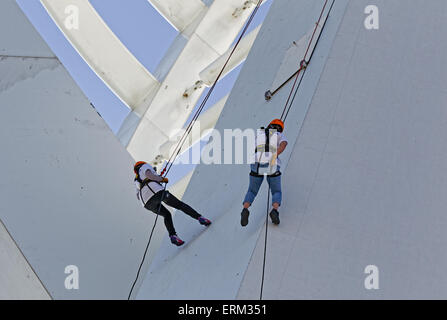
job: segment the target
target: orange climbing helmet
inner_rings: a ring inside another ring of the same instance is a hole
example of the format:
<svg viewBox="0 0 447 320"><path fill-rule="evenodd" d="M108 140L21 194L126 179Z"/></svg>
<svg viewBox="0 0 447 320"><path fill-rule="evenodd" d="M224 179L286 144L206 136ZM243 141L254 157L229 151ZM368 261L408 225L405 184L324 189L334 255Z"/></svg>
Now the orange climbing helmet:
<svg viewBox="0 0 447 320"><path fill-rule="evenodd" d="M139 175L138 174L139 170L140 169L142 165L146 164L147 163L143 161L139 161L137 162L136 162L134 166L134 170L135 174Z"/></svg>
<svg viewBox="0 0 447 320"><path fill-rule="evenodd" d="M276 129L280 132L282 132L284 129L284 122L282 120L278 119L275 119L270 122L269 127L275 128Z"/></svg>

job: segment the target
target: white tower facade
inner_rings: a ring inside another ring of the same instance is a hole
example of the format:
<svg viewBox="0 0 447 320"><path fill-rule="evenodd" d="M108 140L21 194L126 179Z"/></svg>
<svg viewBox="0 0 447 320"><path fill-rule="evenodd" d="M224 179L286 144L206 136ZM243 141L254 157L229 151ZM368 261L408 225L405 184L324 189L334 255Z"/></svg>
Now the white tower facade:
<svg viewBox="0 0 447 320"><path fill-rule="evenodd" d="M251 209L250 222L244 229L240 225L240 213L249 178L249 165L233 164L198 165L177 188L183 199L214 222L207 230L182 215L175 215L175 223L187 245L178 248L171 245L160 223L132 298L145 299L259 299L263 256L266 251L264 299L380 299L447 298L447 282L443 274L447 267L446 236L447 179L445 138L447 134L446 115L447 50L441 27L447 15L447 3L443 0L421 1L377 0L372 8L367 0L278 0L273 3L264 24L246 36L227 71L247 59L231 93L202 116L203 122L222 133L227 129L255 129L280 116L294 81L288 82L267 101L264 93L274 90L297 70L319 16L323 16L310 50L315 50L298 88L285 124L289 144L282 158L283 203L280 208L281 225L268 224L268 242L264 248L267 189L265 183ZM128 51L86 0L40 0L54 21L91 68L133 110L116 139L89 104L56 57L43 42L12 0L1 1L0 38L0 103L3 107L0 127L7 139L0 140L2 177L0 211L0 234L5 252L16 258L0 260L12 277L0 279L0 297L16 297L22 288L30 288L33 298L127 298L155 216L146 214L136 200L132 184L132 157L160 163L166 156L204 89L212 83L236 37L257 1L215 0L149 1L180 33L156 73L151 75ZM68 30L64 23L66 5L76 4L86 20L86 29ZM65 288L65 267L76 264L80 273L80 289ZM15 28L15 37L4 31ZM107 56L99 47L110 49ZM235 147L222 144L223 150Z"/></svg>

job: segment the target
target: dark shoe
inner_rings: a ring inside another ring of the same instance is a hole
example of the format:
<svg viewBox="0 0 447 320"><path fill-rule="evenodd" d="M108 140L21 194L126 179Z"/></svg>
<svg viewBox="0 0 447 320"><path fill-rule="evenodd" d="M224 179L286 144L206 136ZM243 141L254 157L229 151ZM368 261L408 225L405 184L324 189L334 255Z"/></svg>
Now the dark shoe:
<svg viewBox="0 0 447 320"><path fill-rule="evenodd" d="M180 246L184 244L185 242L182 240L176 235L171 235L173 236L170 236L171 243L175 244L176 246Z"/></svg>
<svg viewBox="0 0 447 320"><path fill-rule="evenodd" d="M273 224L278 225L280 224L279 213L276 209L272 209L270 213L270 216Z"/></svg>
<svg viewBox="0 0 447 320"><path fill-rule="evenodd" d="M245 227L248 223L248 218L250 213L248 209L244 208L241 213L241 226Z"/></svg>
<svg viewBox="0 0 447 320"><path fill-rule="evenodd" d="M201 225L208 226L212 223L210 220L202 216L201 215L198 220Z"/></svg>

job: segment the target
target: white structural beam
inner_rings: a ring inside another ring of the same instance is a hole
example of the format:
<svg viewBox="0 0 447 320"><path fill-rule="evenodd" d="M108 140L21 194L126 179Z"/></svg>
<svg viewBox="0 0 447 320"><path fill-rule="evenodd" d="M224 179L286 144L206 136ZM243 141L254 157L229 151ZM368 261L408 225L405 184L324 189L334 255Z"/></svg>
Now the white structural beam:
<svg viewBox="0 0 447 320"><path fill-rule="evenodd" d="M129 51L109 28L93 7L88 0L41 0L41 2L60 29L75 49L92 69L117 96L128 106L133 110L146 98L154 94L159 87L159 83L135 57Z"/></svg>
<svg viewBox="0 0 447 320"><path fill-rule="evenodd" d="M207 9L206 5L200 0L149 0L153 7L157 9L158 12L180 32L183 32L195 19L202 11Z"/></svg>
<svg viewBox="0 0 447 320"><path fill-rule="evenodd" d="M188 41L162 83L160 89L152 100L147 100L148 105L146 112L140 121L127 147L129 152L136 158L151 161L155 164L160 164L156 159L162 158L160 146L173 138L184 125L206 86L201 83L199 73L228 50L254 8L255 3L238 0L215 0L206 12L192 25L185 31L189 37ZM134 114L128 118L136 118ZM126 132L130 131L127 126Z"/></svg>
<svg viewBox="0 0 447 320"><path fill-rule="evenodd" d="M207 135L215 126L228 98L228 94L213 106L201 114L197 120L193 128L189 138L181 149L180 153L185 151ZM180 139L180 135L176 140L168 141L160 147L162 158L167 159L171 155Z"/></svg>
<svg viewBox="0 0 447 320"><path fill-rule="evenodd" d="M229 61L222 74L222 78L243 62L246 58L259 32L261 25L252 31L242 39L237 48L232 47L206 68L200 72L200 79L208 86L212 85L215 80L227 61L230 56L231 52L233 52L233 55Z"/></svg>

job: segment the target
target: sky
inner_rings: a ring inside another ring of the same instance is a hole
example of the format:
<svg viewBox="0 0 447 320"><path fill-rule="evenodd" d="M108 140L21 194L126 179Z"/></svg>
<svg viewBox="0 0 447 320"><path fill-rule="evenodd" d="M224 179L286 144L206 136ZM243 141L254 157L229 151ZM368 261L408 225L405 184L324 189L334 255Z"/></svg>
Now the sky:
<svg viewBox="0 0 447 320"><path fill-rule="evenodd" d="M149 72L154 73L158 65L168 50L178 33L152 6L148 0L89 0L92 5L109 27L129 50ZM116 134L130 110L95 74L66 39L44 9L39 0L17 0L17 2L44 39L63 64L84 93L92 103L114 133ZM204 110L213 105L223 97L230 92L243 65L241 64L218 83ZM273 0L268 0L259 10L248 31L252 30L263 21ZM184 166L181 171L190 171L194 167ZM197 104L201 103L208 90L205 91ZM208 0L204 3L212 3Z"/></svg>
<svg viewBox="0 0 447 320"><path fill-rule="evenodd" d="M112 30L146 68L150 71L154 71L156 67L177 34L176 30L167 22L158 13L146 0L90 0L91 3ZM17 0L19 4L33 24L67 69L77 83L102 116L114 133L118 131L121 124L130 111L128 107L102 82L73 48L56 26L38 0Z"/></svg>

